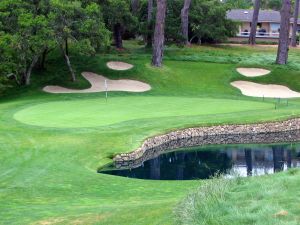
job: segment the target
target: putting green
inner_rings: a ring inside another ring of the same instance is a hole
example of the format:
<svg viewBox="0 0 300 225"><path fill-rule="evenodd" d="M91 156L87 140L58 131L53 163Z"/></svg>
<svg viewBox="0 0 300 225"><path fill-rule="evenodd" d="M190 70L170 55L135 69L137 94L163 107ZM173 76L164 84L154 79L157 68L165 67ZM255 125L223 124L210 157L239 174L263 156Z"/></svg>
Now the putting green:
<svg viewBox="0 0 300 225"><path fill-rule="evenodd" d="M82 127L92 127L109 125L131 120L157 118L163 117L186 116L190 116L216 114L229 113L245 111L270 109L274 106L269 103L252 101L220 99L198 98L168 97L112 97L106 102L103 98L95 99L68 101L59 101L40 104L23 109L14 114L14 118L18 121L26 124L45 127L69 128Z"/></svg>

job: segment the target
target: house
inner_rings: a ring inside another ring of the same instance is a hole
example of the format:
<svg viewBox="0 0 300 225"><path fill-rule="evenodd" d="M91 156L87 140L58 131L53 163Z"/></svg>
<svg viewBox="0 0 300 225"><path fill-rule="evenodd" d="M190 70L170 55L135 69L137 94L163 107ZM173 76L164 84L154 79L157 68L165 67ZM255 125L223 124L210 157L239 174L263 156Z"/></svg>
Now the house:
<svg viewBox="0 0 300 225"><path fill-rule="evenodd" d="M258 41L267 42L278 42L279 37L280 27L281 16L279 11L267 10L260 10L259 15L257 27L257 32L256 36ZM239 31L236 37L230 38L230 41L237 42L246 42L249 37L250 32L251 28L251 24L254 10L234 9L227 12L227 18L235 21L240 22ZM294 19L292 17L290 20L290 35L292 32L292 28ZM298 19L298 32L300 32L300 19Z"/></svg>

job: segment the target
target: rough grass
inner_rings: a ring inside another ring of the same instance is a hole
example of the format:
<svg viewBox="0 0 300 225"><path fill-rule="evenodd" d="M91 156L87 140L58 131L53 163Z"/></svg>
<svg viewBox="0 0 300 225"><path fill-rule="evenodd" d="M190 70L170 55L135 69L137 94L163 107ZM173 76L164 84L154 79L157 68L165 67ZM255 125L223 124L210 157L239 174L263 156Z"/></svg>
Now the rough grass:
<svg viewBox="0 0 300 225"><path fill-rule="evenodd" d="M242 224L279 225L294 225L299 224L300 216L299 217L300 210L296 203L300 201L300 192L298 186L300 174L298 170L293 169L287 172L279 174L260 177L246 178L236 178L232 180L221 178L217 178L207 181L195 191L187 196L178 206L175 211L177 220L177 224L186 225L238 225Z"/></svg>
<svg viewBox="0 0 300 225"><path fill-rule="evenodd" d="M174 224L173 208L189 191L199 185L199 181L144 181L111 176L97 173L97 168L111 161L111 156L118 153L131 151L139 146L145 138L179 128L227 123L251 123L260 121L279 120L300 115L299 99L290 100L289 105L281 104L277 110L271 108L275 101L242 96L239 91L229 86L232 80L245 78L239 75L234 69L240 65L232 64L232 60L242 55L250 57L258 62L264 61L264 54L273 55L276 51L245 48L213 47L206 46L186 49L167 48L165 66L161 69L155 69L149 66L150 56L148 51L132 43L127 43L131 47L126 51L121 53L103 54L92 57L81 57L73 55L72 59L78 76L78 82L74 84L70 82L66 67L58 54L54 51L47 62L47 70L43 72L35 71L32 78L33 84L29 87L9 91L0 104L0 224L123 224L133 225ZM109 93L109 99L125 99L120 104L128 109L123 111L118 107L111 107L109 111L115 120L102 118L98 111L103 106L94 104L95 99L101 101L104 97L104 93L53 95L41 92L42 86L54 84L85 89L89 84L79 75L83 71L89 71L104 75L112 79L125 78L141 80L150 84L154 88L148 93ZM258 82L286 83L296 90L300 90L299 78L300 73L291 66L279 67L272 65L270 60L262 65L274 72ZM42 109L37 110L36 121L43 122L43 126L37 127L16 121L13 116L21 110L29 110L33 107L40 107L44 104L51 104L45 111L51 109L52 114L38 117ZM132 70L120 72L109 70L104 64L110 60L122 60L136 65ZM88 106L95 110L90 114L97 119L96 124L88 124L88 127L78 127L78 123L87 125L87 120L81 118L83 106ZM59 107L58 102L62 103L67 102L71 104L82 103L71 108L68 115L79 115L72 128L63 127L73 124L62 109L68 106ZM152 99L141 112L130 107L137 98ZM213 99L217 104L210 107L200 106L192 102L201 99ZM46 127L55 120L58 116L63 117L59 128ZM182 61L179 57L184 54L198 56L198 60ZM289 190L281 200L287 202L295 196ZM175 105L168 108L162 100L171 97ZM293 50L290 56L291 64L299 62ZM285 208L288 212L293 211L295 206L293 202ZM206 54L216 56L211 58L209 63L203 58ZM179 107L188 103L188 110ZM245 198L237 195L242 203ZM222 58L224 63L215 63ZM53 115L57 109L60 115ZM266 202L272 203L271 196ZM251 62L244 66L252 66ZM283 179L288 174L282 174Z"/></svg>

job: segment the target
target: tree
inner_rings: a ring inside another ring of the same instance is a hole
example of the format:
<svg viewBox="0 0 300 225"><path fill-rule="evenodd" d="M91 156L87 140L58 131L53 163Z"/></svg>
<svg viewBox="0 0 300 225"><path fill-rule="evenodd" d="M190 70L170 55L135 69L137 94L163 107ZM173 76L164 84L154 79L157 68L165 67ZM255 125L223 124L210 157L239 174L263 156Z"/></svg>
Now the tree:
<svg viewBox="0 0 300 225"><path fill-rule="evenodd" d="M252 1L253 0L224 0L221 2L224 2L229 8L234 9L246 9L251 8L253 4Z"/></svg>
<svg viewBox="0 0 300 225"><path fill-rule="evenodd" d="M167 6L168 4L167 13L165 24L165 42L180 44L182 44L184 39L183 40L181 25L181 12L183 5L183 0L167 0Z"/></svg>
<svg viewBox="0 0 300 225"><path fill-rule="evenodd" d="M226 19L226 11L227 7L218 0L194 0L190 12L190 20L191 32L192 36L190 42L197 40L200 45L202 41L213 42L220 42L225 40L229 37L234 36L237 32L237 24L230 20Z"/></svg>
<svg viewBox="0 0 300 225"><path fill-rule="evenodd" d="M276 63L279 64L287 64L288 59L289 43L289 34L291 11L291 1L289 0L282 0L281 19L280 29L280 33L278 49Z"/></svg>
<svg viewBox="0 0 300 225"><path fill-rule="evenodd" d="M291 46L294 47L298 46L297 45L297 32L298 24L299 10L299 6L300 0L296 0L295 3L294 14L294 18L292 32Z"/></svg>
<svg viewBox="0 0 300 225"><path fill-rule="evenodd" d="M191 0L184 0L184 5L181 11L181 23L182 35L184 39L184 45L187 45L189 42L188 32L189 30L189 11L191 3Z"/></svg>
<svg viewBox="0 0 300 225"><path fill-rule="evenodd" d="M275 10L277 11L280 10L282 4L282 0L261 0L261 8L264 9L268 9L266 10L270 9Z"/></svg>
<svg viewBox="0 0 300 225"><path fill-rule="evenodd" d="M167 0L157 0L157 6L156 19L154 37L153 49L152 60L152 65L156 67L161 67L162 65L164 42L165 36L164 38L165 22L167 4Z"/></svg>
<svg viewBox="0 0 300 225"><path fill-rule="evenodd" d="M8 81L8 77L12 77L13 78L19 83L16 70L17 66L15 61L13 58L12 50L10 46L12 36L3 32L0 32L0 96L4 90L9 87Z"/></svg>
<svg viewBox="0 0 300 225"><path fill-rule="evenodd" d="M104 0L103 4L105 21L110 30L113 32L113 36L116 48L120 49L123 48L122 36L125 29L132 29L136 27L137 22L137 18L133 15L131 10L130 9L130 1L126 0Z"/></svg>
<svg viewBox="0 0 300 225"><path fill-rule="evenodd" d="M133 15L136 15L138 12L139 8L139 4L140 4L139 0L131 0L131 8Z"/></svg>
<svg viewBox="0 0 300 225"><path fill-rule="evenodd" d="M249 44L254 45L255 45L256 41L256 37L257 27L259 12L260 6L260 0L255 0L254 10L253 15L251 26L251 29L249 39Z"/></svg>
<svg viewBox="0 0 300 225"><path fill-rule="evenodd" d="M0 16L2 35L3 35L2 44L6 46L9 50L3 50L7 56L5 63L11 66L10 72L19 80L21 84L29 85L30 83L32 71L37 62L40 55L49 43L51 40L52 31L48 29L49 25L48 19L41 12L41 8L37 8L37 2L43 4L39 1L30 1L20 0L12 1L6 0L0 2L0 11L3 12Z"/></svg>
<svg viewBox="0 0 300 225"><path fill-rule="evenodd" d="M153 23L153 0L148 0L147 11L147 45L148 47L152 46L152 39Z"/></svg>
<svg viewBox="0 0 300 225"><path fill-rule="evenodd" d="M51 12L49 15L49 19L51 22L51 28L53 31L53 37L65 60L71 75L72 81L76 81L76 75L72 67L69 55L68 45L70 40L75 50L78 50L75 52L82 54L91 54L95 53L95 49L99 48L102 45L108 45L108 33L102 20L102 17L99 6L95 3L87 4L84 8L82 2L78 1L62 0L51 0Z"/></svg>
<svg viewBox="0 0 300 225"><path fill-rule="evenodd" d="M33 70L40 59L42 66L49 51L49 50L58 47L62 52L72 76L72 80L75 81L76 77L71 65L68 50L68 41L70 40L75 51L82 54L92 54L100 46L108 44L108 32L105 28L99 6L94 3L86 4L84 8L81 1L61 0L36 0L32 1L24 0L4 0L0 2L0 54L0 72L2 77L5 74L15 78L19 84L30 85L31 75Z"/></svg>

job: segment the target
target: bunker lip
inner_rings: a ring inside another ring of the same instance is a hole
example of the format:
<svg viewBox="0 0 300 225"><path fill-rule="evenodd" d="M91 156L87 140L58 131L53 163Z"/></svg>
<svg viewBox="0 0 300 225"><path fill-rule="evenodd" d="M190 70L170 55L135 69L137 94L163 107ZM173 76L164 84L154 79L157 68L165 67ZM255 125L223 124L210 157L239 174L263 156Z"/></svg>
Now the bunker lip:
<svg viewBox="0 0 300 225"><path fill-rule="evenodd" d="M107 67L113 70L122 71L132 69L134 66L131 64L119 61L111 61L106 63Z"/></svg>
<svg viewBox="0 0 300 225"><path fill-rule="evenodd" d="M197 146L225 144L263 144L289 142L295 142L300 140L300 118L291 119L280 122L273 122L239 125L224 125L207 127L191 128L176 131L146 139L140 147L132 152L119 154L114 157L113 160L117 169L128 168L135 168L145 161L154 158L159 155L168 151L176 149Z"/></svg>
<svg viewBox="0 0 300 225"><path fill-rule="evenodd" d="M298 98L300 97L300 93L292 90L285 86L281 85L267 84L267 85L246 81L235 81L231 83L231 85L237 88L241 91L243 95L253 97L277 98Z"/></svg>
<svg viewBox="0 0 300 225"><path fill-rule="evenodd" d="M43 88L43 91L50 93L56 94L69 93L91 93L104 92L106 91L105 80L107 83L107 91L115 91L136 92L145 92L151 90L151 86L149 84L139 81L126 79L118 80L111 80L101 75L96 74L91 72L84 72L83 71L82 76L90 82L91 86L90 88L81 90L71 89L59 86L47 86Z"/></svg>
<svg viewBox="0 0 300 225"><path fill-rule="evenodd" d="M272 72L270 71L265 69L259 68L237 68L237 72L244 76L249 77L253 77L264 76Z"/></svg>

